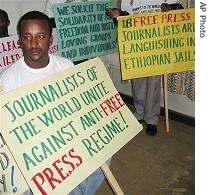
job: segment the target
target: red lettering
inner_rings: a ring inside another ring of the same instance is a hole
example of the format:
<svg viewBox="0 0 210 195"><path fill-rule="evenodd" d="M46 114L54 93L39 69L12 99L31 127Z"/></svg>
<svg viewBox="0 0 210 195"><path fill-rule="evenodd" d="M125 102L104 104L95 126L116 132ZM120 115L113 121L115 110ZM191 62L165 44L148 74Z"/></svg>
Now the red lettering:
<svg viewBox="0 0 210 195"><path fill-rule="evenodd" d="M121 107L125 105L122 101L120 96L121 95L117 94L113 96L101 103L100 106L101 107L103 111L106 115L107 116L110 114L108 113L112 113L120 109Z"/></svg>
<svg viewBox="0 0 210 195"><path fill-rule="evenodd" d="M122 101L122 100L120 96L120 94L116 94L115 97L118 102L121 108L122 107L126 104Z"/></svg>
<svg viewBox="0 0 210 195"><path fill-rule="evenodd" d="M14 40L11 41L3 42L2 42L0 46L0 53L6 52L17 49L19 48L17 44L16 46L17 42L16 44Z"/></svg>
<svg viewBox="0 0 210 195"><path fill-rule="evenodd" d="M157 24L157 19L158 15L154 15L152 16L141 16L137 18L134 18L133 21L134 27L138 26L137 25L141 26L150 25Z"/></svg>
<svg viewBox="0 0 210 195"><path fill-rule="evenodd" d="M191 14L189 13L183 13L179 14L179 13L174 14L172 13L173 14L169 13L164 13L166 14L162 14L162 23L171 23L183 21L190 20L190 18Z"/></svg>
<svg viewBox="0 0 210 195"><path fill-rule="evenodd" d="M106 100L106 104L108 105L109 109L111 112L112 113L116 111L117 109L113 106L116 106L112 103L111 99L113 98L112 96L110 99Z"/></svg>
<svg viewBox="0 0 210 195"><path fill-rule="evenodd" d="M66 178L70 176L73 171L83 163L83 158L82 160L81 156L74 154L74 148L70 149L68 153L63 155L61 158L61 160L59 159L52 163L52 166L50 167L45 168L42 172L38 173L32 177L32 181L34 182L36 186L42 194L43 195L47 195L48 193L45 188L46 188L46 185L50 185L52 188L53 191L56 187L56 185L60 185ZM65 165L70 165L70 169L68 166ZM75 160L76 158L76 162Z"/></svg>
<svg viewBox="0 0 210 195"><path fill-rule="evenodd" d="M49 48L49 53L54 53L58 51L58 45L54 45Z"/></svg>
<svg viewBox="0 0 210 195"><path fill-rule="evenodd" d="M74 170L75 169L75 165L71 162L65 159L68 158L66 154L62 156L62 162L65 164L69 164L71 168L71 170L70 168L67 174L70 175L71 175L71 174Z"/></svg>
<svg viewBox="0 0 210 195"><path fill-rule="evenodd" d="M162 17L162 23L168 22L167 21L167 14L163 14Z"/></svg>
<svg viewBox="0 0 210 195"><path fill-rule="evenodd" d="M63 181L55 178L54 179L54 174L52 170L49 168L47 168L43 170L43 173L47 179L52 188L52 190L56 187L53 182L56 182L60 184L60 183Z"/></svg>
<svg viewBox="0 0 210 195"><path fill-rule="evenodd" d="M11 42L7 42L8 50L8 51L12 50L11 46Z"/></svg>
<svg viewBox="0 0 210 195"><path fill-rule="evenodd" d="M119 109L121 106L117 104L115 100L116 100L116 97L114 96L110 98L111 103L114 105L115 109L115 111Z"/></svg>
<svg viewBox="0 0 210 195"><path fill-rule="evenodd" d="M190 20L191 18L191 13L187 13L186 15L186 17L187 15L186 20Z"/></svg>
<svg viewBox="0 0 210 195"><path fill-rule="evenodd" d="M75 158L80 162L76 163L77 168L78 167L83 163L83 161L81 157L77 155L74 155L72 154L74 151L73 147L69 152L69 156L72 158Z"/></svg>
<svg viewBox="0 0 210 195"><path fill-rule="evenodd" d="M15 55L8 56L4 56L3 58L4 66L7 66L12 64L18 60L19 58L20 60L20 55L18 54L13 54Z"/></svg>
<svg viewBox="0 0 210 195"><path fill-rule="evenodd" d="M146 25L146 21L145 23L146 18L147 17L143 16L141 17L140 18L140 22L141 26Z"/></svg>
<svg viewBox="0 0 210 195"><path fill-rule="evenodd" d="M60 163L61 161L59 159L57 160L52 164L55 168L61 177L62 180L64 180L69 176L68 172L65 177L62 172L63 170L63 168L62 167L58 167L57 163Z"/></svg>
<svg viewBox="0 0 210 195"><path fill-rule="evenodd" d="M138 21L137 18L134 18L134 27L138 26L135 24L139 22Z"/></svg>
<svg viewBox="0 0 210 195"><path fill-rule="evenodd" d="M43 195L47 195L47 194L43 188L42 189L42 185L43 185L45 180L41 173L37 173L36 175L32 177L32 179L35 184L39 190L42 194ZM36 180L39 179L40 177L41 181Z"/></svg>
<svg viewBox="0 0 210 195"><path fill-rule="evenodd" d="M108 112L106 111L107 109L107 107L103 105L106 103L104 102L100 104L100 106L105 114L107 116L108 116Z"/></svg>
<svg viewBox="0 0 210 195"><path fill-rule="evenodd" d="M168 14L167 22L173 22L172 19L172 14Z"/></svg>

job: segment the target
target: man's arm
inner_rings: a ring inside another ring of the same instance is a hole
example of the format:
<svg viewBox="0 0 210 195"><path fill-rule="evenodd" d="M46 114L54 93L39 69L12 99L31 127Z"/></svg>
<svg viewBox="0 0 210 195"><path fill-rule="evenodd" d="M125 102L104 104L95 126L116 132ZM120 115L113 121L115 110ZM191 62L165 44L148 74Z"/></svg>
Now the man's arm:
<svg viewBox="0 0 210 195"><path fill-rule="evenodd" d="M185 8L181 5L183 4L177 3L170 4L166 3L162 3L161 6L161 10L162 12L166 12L172 10L176 10L183 9Z"/></svg>

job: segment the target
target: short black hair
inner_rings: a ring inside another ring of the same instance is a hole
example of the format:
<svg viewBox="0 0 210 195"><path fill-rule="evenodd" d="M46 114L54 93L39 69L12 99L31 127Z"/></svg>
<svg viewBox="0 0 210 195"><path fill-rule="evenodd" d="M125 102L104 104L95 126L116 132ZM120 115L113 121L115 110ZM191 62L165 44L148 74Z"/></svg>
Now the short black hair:
<svg viewBox="0 0 210 195"><path fill-rule="evenodd" d="M0 19L3 21L8 21L9 19L7 12L1 9L0 10Z"/></svg>
<svg viewBox="0 0 210 195"><path fill-rule="evenodd" d="M17 27L17 32L20 37L20 31L22 22L26 20L32 20L30 19L34 20L32 19L36 20L35 19L45 20L47 22L49 31L49 34L51 37L52 33L52 28L51 24L50 19L47 15L39 11L32 11L28 12L21 17L18 22Z"/></svg>

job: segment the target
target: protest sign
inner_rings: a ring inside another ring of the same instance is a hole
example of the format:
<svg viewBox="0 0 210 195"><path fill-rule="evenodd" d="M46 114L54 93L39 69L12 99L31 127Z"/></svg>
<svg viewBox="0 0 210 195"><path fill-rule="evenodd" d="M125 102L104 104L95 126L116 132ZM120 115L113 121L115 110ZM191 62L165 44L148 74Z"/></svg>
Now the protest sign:
<svg viewBox="0 0 210 195"><path fill-rule="evenodd" d="M54 55L58 55L58 49L57 36L57 32L55 28L53 28L52 33L53 40L52 44L51 44L49 49L49 53Z"/></svg>
<svg viewBox="0 0 210 195"><path fill-rule="evenodd" d="M71 3L55 4L54 7L54 12L57 31L59 47L59 55L70 59L73 61L80 60L103 55L109 54L117 51L117 34L116 27L111 19L105 14L105 10L109 7L114 7L113 2L116 4L116 1L96 1L94 2Z"/></svg>
<svg viewBox="0 0 210 195"><path fill-rule="evenodd" d="M0 135L0 164L1 164L0 168L1 172L0 179L0 193L3 194L7 194L11 195L13 193L20 194L25 191L29 188L18 168L14 159L4 142ZM14 62L15 62L23 55L21 49L18 44L18 36L16 35L11 35L10 37L0 38L0 72L7 67L11 66ZM52 34L53 38L53 42L49 49L49 53L56 55L58 50L56 30L54 28ZM2 90L2 86L0 86L0 91Z"/></svg>
<svg viewBox="0 0 210 195"><path fill-rule="evenodd" d="M11 65L15 62L22 56L22 52L20 47L19 46L17 42L18 42L18 37L17 35L13 35L13 36L2 38L0 38L0 72L7 67Z"/></svg>
<svg viewBox="0 0 210 195"><path fill-rule="evenodd" d="M19 48L18 39L19 39L17 35L12 35L8 37L0 38L0 72L7 67L11 65L23 56L22 51L20 47ZM54 28L52 34L53 38L53 42L49 49L49 53L56 55L57 55L58 50L57 39L57 34L55 29Z"/></svg>
<svg viewBox="0 0 210 195"><path fill-rule="evenodd" d="M161 11L161 4L165 1L161 0L157 0L141 1L135 1L131 0L131 1L122 0L121 3L121 9L126 11L130 13L131 14L145 13L150 12L154 12ZM167 3L174 3L173 0L167 0Z"/></svg>
<svg viewBox="0 0 210 195"><path fill-rule="evenodd" d="M18 167L6 145L1 145L0 150L0 171L1 169L0 176L0 194L4 195L10 195L14 193L15 194L20 194L25 191L29 188L26 183Z"/></svg>
<svg viewBox="0 0 210 195"><path fill-rule="evenodd" d="M180 10L176 10L168 12L138 14L130 16L119 17L118 24L118 39L122 76L123 80L135 78L151 76L184 71L189 70L193 70L195 66L195 26L194 9L184 9Z"/></svg>
<svg viewBox="0 0 210 195"><path fill-rule="evenodd" d="M125 104L114 86L104 65L99 58L95 58L69 69L48 77L28 86L12 91L1 96L1 130L7 144L27 182L30 187L35 194L65 194L69 192L95 170L99 167L138 133L142 130L142 126L138 122Z"/></svg>

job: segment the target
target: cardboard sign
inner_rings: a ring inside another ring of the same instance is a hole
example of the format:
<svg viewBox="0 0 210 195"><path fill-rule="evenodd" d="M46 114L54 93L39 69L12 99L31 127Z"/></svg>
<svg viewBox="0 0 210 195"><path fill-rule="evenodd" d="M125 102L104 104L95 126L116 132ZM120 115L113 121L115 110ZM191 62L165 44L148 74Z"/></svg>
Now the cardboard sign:
<svg viewBox="0 0 210 195"><path fill-rule="evenodd" d="M22 51L17 42L18 42L18 36L16 35L11 35L13 36L2 38L0 38L0 72L7 67L11 65L19 59L22 55Z"/></svg>
<svg viewBox="0 0 210 195"><path fill-rule="evenodd" d="M69 192L80 183L107 160L137 134L142 130L142 126L138 122L125 104L114 86L104 65L99 58L95 58L67 70L46 78L28 86L12 91L1 96L1 130L9 148L34 194L65 194Z"/></svg>
<svg viewBox="0 0 210 195"><path fill-rule="evenodd" d="M0 176L0 194L4 195L19 194L26 191L29 188L20 171L18 167L11 154L6 145L1 144L0 149L0 171L1 169Z"/></svg>
<svg viewBox="0 0 210 195"><path fill-rule="evenodd" d="M73 61L91 58L94 57L109 54L117 51L117 34L116 27L113 22L105 13L106 8L113 7L113 2L110 1L94 1L96 2L69 3L57 4L53 5L55 18L58 37L59 49L59 55L70 59Z"/></svg>
<svg viewBox="0 0 210 195"><path fill-rule="evenodd" d="M0 38L0 72L7 67L8 67L22 57L22 51L18 44L18 39L19 39L17 35L11 35L11 36L3 38ZM49 53L56 55L57 55L58 50L57 39L57 34L55 29L54 28L52 34L53 38L53 42L51 46L50 45Z"/></svg>
<svg viewBox="0 0 210 195"><path fill-rule="evenodd" d="M145 13L150 12L154 12L161 11L161 7L159 6L165 1L163 0L151 0L147 1L131 0L122 0L121 3L121 9L126 11L130 13L131 14ZM167 1L167 3L171 3L169 2Z"/></svg>
<svg viewBox="0 0 210 195"><path fill-rule="evenodd" d="M119 46L122 75L122 79L125 80L135 78L159 75L167 73L171 73L180 72L188 70L193 70L195 66L195 26L194 9L184 9L161 13L136 14L131 16L119 17L118 24L118 42Z"/></svg>
<svg viewBox="0 0 210 195"><path fill-rule="evenodd" d="M161 5L162 3L166 3L170 4L177 3L180 1L178 0L151 0L147 1L131 0L122 0L121 3L121 10L124 10L130 13L131 14L148 13L161 11Z"/></svg>

